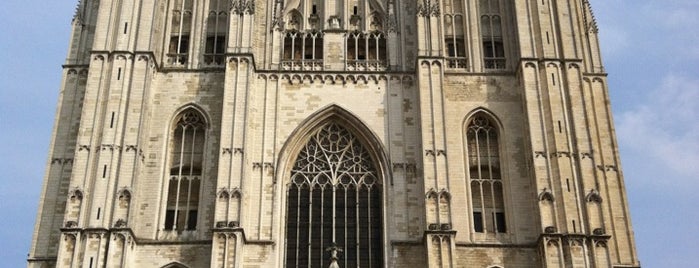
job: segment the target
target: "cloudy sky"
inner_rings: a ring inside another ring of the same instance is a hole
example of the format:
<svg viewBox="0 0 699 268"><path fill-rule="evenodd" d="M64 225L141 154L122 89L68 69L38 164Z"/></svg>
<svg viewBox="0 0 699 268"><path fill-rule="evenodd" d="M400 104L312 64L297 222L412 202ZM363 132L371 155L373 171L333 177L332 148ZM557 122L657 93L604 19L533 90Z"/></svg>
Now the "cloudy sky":
<svg viewBox="0 0 699 268"><path fill-rule="evenodd" d="M694 267L699 261L697 241L699 235L699 170L699 0L591 0L600 29L602 48L609 78L610 90L637 245L643 267ZM70 23L76 0L43 1L35 0L2 0L0 4L0 139L4 149L0 156L0 167L7 174L0 177L0 212L4 223L0 230L0 257L4 267L24 267L30 243L47 155L60 81L61 67L67 51Z"/></svg>

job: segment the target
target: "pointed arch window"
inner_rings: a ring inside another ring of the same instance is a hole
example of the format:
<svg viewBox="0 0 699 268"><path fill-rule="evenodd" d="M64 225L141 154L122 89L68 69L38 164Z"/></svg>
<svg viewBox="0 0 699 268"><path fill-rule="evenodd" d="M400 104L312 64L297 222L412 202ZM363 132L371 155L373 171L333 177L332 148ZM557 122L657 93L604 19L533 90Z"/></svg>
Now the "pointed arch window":
<svg viewBox="0 0 699 268"><path fill-rule="evenodd" d="M467 141L469 176L472 204L473 230L478 233L506 233L507 229L503 196L503 186L500 167L499 146L499 135L495 124L486 114L478 113L469 121L466 135Z"/></svg>
<svg viewBox="0 0 699 268"><path fill-rule="evenodd" d="M336 123L329 122L322 126L312 134L310 139L300 152L291 171L291 176L287 194L286 243L285 267L327 267L335 256L340 267L383 267L382 185L369 152L353 133ZM340 255L330 248L336 247L343 251Z"/></svg>
<svg viewBox="0 0 699 268"><path fill-rule="evenodd" d="M387 61L387 43L386 36L382 31L364 32L355 31L346 34L346 48L347 70L352 71L377 71L386 69Z"/></svg>
<svg viewBox="0 0 699 268"><path fill-rule="evenodd" d="M323 32L313 30L305 32L298 31L294 29L285 31L284 36L282 54L282 69L287 70L322 70L323 64Z"/></svg>
<svg viewBox="0 0 699 268"><path fill-rule="evenodd" d="M480 0L479 4L480 12L480 19L483 49L484 67L487 69L505 69L506 65L505 50L503 38L503 30L500 0Z"/></svg>
<svg viewBox="0 0 699 268"><path fill-rule="evenodd" d="M169 35L170 36L168 49L167 50L167 63L173 66L183 66L188 62L190 45L190 34L192 29L193 1L195 0L173 0L171 3L169 15L170 16Z"/></svg>
<svg viewBox="0 0 699 268"><path fill-rule="evenodd" d="M209 10L206 29L207 36L204 57L204 64L212 66L219 66L223 65L224 59L224 55L226 51L226 41L228 29L228 24L229 0L211 0L209 4Z"/></svg>
<svg viewBox="0 0 699 268"><path fill-rule="evenodd" d="M444 0L444 13L443 17L444 23L444 29L445 50L447 67L453 69L464 69L468 67L466 52L464 32L465 28L464 19L464 5L463 0Z"/></svg>
<svg viewBox="0 0 699 268"><path fill-rule="evenodd" d="M206 128L205 120L199 112L193 109L188 109L180 114L177 118L170 145L170 168L168 184L166 211L164 226L165 230L181 232L187 230L195 230L197 226L198 211L200 196L200 191Z"/></svg>

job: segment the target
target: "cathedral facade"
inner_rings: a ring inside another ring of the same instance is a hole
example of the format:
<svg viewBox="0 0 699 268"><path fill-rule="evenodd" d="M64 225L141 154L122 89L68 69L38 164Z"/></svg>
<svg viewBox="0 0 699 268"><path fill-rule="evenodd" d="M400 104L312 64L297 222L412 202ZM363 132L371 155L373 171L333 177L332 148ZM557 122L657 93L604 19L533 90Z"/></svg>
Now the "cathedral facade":
<svg viewBox="0 0 699 268"><path fill-rule="evenodd" d="M80 0L75 15L53 134L28 267L348 267L548 267L639 267L609 102L607 80L600 56L596 23L588 0Z"/></svg>

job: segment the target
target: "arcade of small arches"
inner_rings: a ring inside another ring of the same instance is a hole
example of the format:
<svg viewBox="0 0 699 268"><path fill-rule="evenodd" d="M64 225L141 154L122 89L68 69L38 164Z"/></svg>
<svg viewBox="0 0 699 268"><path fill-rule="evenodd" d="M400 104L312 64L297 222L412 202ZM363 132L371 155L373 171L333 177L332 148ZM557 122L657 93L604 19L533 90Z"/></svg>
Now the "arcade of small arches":
<svg viewBox="0 0 699 268"><path fill-rule="evenodd" d="M324 67L323 63L325 51L324 36L326 31L339 31L344 33L344 47L345 71L386 71L389 65L388 32L397 32L395 10L390 1L388 6L381 0L360 1L356 0L339 1L301 0L289 0L276 2L277 6L272 24L281 32L280 70L322 71ZM170 34L164 48L167 67L187 68L193 56L201 57L200 61L203 67L224 67L229 28L229 22L238 10L241 2L249 3L251 1L206 0L204 4L208 10L203 26L197 26L193 19L193 12L198 0L175 0L170 3L168 15L170 20L165 29ZM438 6L433 14L441 16L440 28L442 33L441 52L445 59L447 67L451 69L469 69L468 48L468 23L465 19L467 8L464 0L443 0L439 9L440 1L430 4ZM479 23L478 37L481 41L480 48L484 68L493 70L506 69L506 49L505 44L506 20L503 16L505 10L503 0L479 0L477 6L479 14ZM191 48L198 38L191 34L196 32L201 32L202 46L201 54L192 54ZM347 10L339 12L333 9L340 6L345 6ZM253 13L254 7L246 7Z"/></svg>

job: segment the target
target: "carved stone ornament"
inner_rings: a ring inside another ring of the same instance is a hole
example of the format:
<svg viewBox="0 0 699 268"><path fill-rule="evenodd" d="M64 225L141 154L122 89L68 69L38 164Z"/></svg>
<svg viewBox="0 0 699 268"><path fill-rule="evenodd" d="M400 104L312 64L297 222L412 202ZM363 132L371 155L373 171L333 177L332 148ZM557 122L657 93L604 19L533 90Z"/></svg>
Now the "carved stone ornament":
<svg viewBox="0 0 699 268"><path fill-rule="evenodd" d="M555 233L557 232L557 228L553 226L547 226L546 228L545 226L544 232L548 234Z"/></svg>
<svg viewBox="0 0 699 268"><path fill-rule="evenodd" d="M398 31L398 25L396 17L394 14L389 14L386 19L386 31L389 33L397 33Z"/></svg>
<svg viewBox="0 0 699 268"><path fill-rule="evenodd" d="M228 189L224 188L221 188L218 192L217 196L221 199L228 199L230 197L230 193L229 193Z"/></svg>
<svg viewBox="0 0 699 268"><path fill-rule="evenodd" d="M419 3L417 8L417 12L418 16L424 17L428 17L432 16L437 17L441 14L440 8L440 4L438 0L422 0L422 3Z"/></svg>
<svg viewBox="0 0 699 268"><path fill-rule="evenodd" d="M282 17L276 17L272 19L271 27L272 25L272 30L280 31L280 32L284 30L285 28L285 22Z"/></svg>
<svg viewBox="0 0 699 268"><path fill-rule="evenodd" d="M129 201L130 200L132 196L131 191L126 187L122 187L117 193L119 200Z"/></svg>
<svg viewBox="0 0 699 268"><path fill-rule="evenodd" d="M600 194L597 190L593 189L587 194L586 199L586 201L589 202L602 203L603 200Z"/></svg>
<svg viewBox="0 0 699 268"><path fill-rule="evenodd" d="M250 15L254 14L255 10L255 0L232 0L231 5L231 13L241 15L251 14Z"/></svg>
<svg viewBox="0 0 699 268"><path fill-rule="evenodd" d="M124 148L125 151L127 152L131 152L131 151L135 152L139 152L137 151L139 150L137 145L126 145Z"/></svg>
<svg viewBox="0 0 699 268"><path fill-rule="evenodd" d="M544 188L538 197L539 201L546 201L553 202L554 200L554 198L553 193L549 190L550 189Z"/></svg>
<svg viewBox="0 0 699 268"><path fill-rule="evenodd" d="M75 221L67 221L64 226L66 227L64 228L76 228L78 227L78 223Z"/></svg>
<svg viewBox="0 0 699 268"><path fill-rule="evenodd" d="M127 227L127 223L126 220L122 219L118 219L114 225L115 228L123 228Z"/></svg>
<svg viewBox="0 0 699 268"><path fill-rule="evenodd" d="M542 157L547 158L547 156L546 152L542 151L536 151L535 154L535 158L537 158Z"/></svg>
<svg viewBox="0 0 699 268"><path fill-rule="evenodd" d="M69 199L72 200L82 200L84 195L81 189L77 188L72 189L69 193Z"/></svg>

